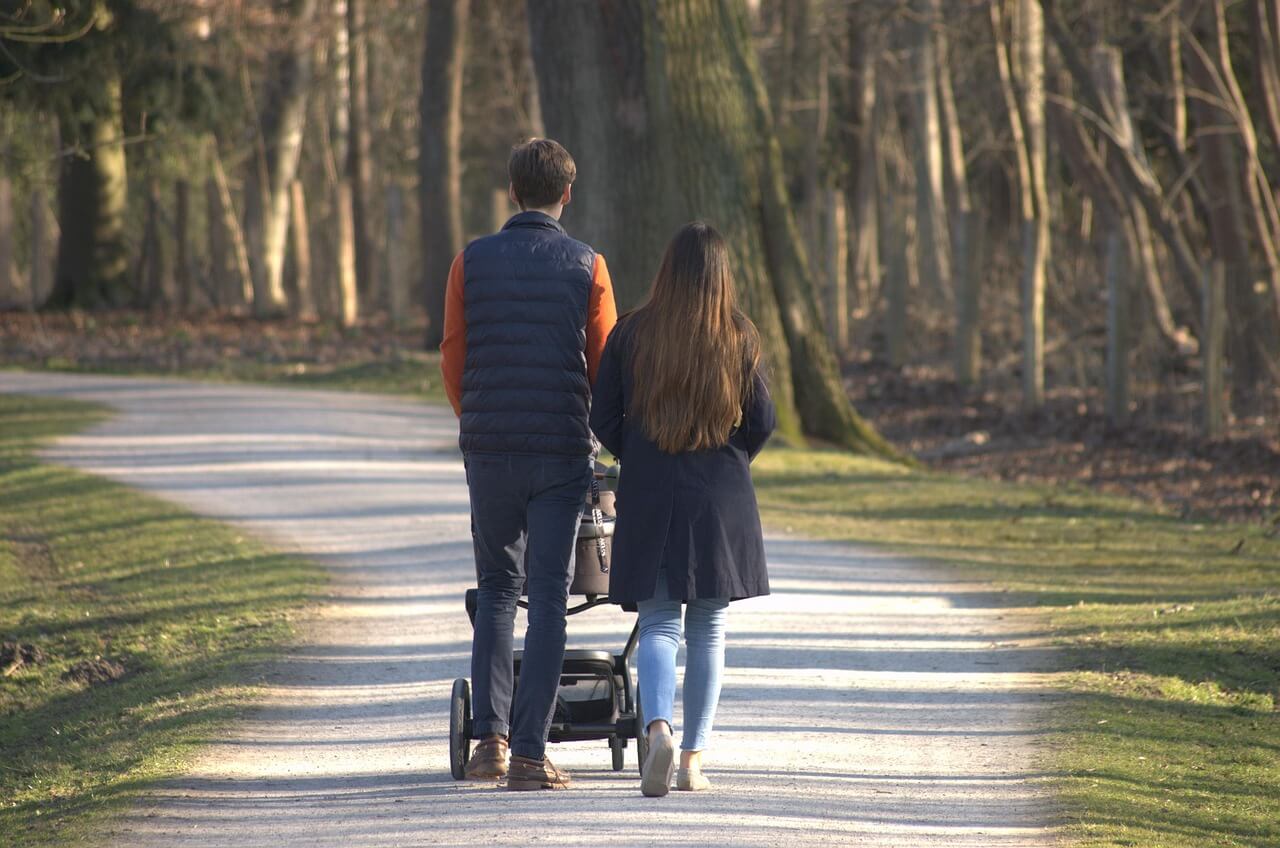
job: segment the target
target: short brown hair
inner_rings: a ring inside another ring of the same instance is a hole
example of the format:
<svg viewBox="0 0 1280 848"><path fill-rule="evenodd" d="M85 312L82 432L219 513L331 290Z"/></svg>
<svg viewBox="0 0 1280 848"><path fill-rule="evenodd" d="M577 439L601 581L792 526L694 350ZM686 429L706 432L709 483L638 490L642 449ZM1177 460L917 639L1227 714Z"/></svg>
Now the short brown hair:
<svg viewBox="0 0 1280 848"><path fill-rule="evenodd" d="M508 164L508 174L515 195L522 208L538 208L551 206L559 201L567 187L572 184L576 176L576 164L566 149L555 140L535 138L513 147Z"/></svg>

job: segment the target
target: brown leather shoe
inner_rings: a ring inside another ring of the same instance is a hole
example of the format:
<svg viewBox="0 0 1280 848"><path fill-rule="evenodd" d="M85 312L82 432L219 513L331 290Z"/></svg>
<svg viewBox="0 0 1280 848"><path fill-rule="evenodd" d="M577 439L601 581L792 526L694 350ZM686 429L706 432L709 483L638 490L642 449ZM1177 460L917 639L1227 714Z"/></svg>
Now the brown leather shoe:
<svg viewBox="0 0 1280 848"><path fill-rule="evenodd" d="M483 740L473 752L464 770L466 780L498 780L508 774L508 740L501 736L492 736Z"/></svg>
<svg viewBox="0 0 1280 848"><path fill-rule="evenodd" d="M570 778L568 773L557 768L545 757L540 761L512 754L508 775L507 788L513 791L525 791L547 789L568 789L570 782Z"/></svg>

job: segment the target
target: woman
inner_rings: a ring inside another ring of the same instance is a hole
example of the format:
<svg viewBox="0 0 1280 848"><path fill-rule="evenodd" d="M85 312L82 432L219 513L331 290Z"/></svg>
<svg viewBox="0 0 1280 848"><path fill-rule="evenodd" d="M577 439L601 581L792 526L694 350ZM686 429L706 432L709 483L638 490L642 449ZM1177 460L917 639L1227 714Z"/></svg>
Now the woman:
<svg viewBox="0 0 1280 848"><path fill-rule="evenodd" d="M619 322L604 350L592 398L591 426L599 439L622 463L610 588L610 601L638 609L640 633L637 656L640 702L650 749L642 768L642 792L649 797L668 794L674 768L673 710L676 654L681 636L681 606L685 606L686 673L683 692L684 721L677 789L699 790L711 787L700 767L719 697L724 659L724 626L729 601L769 593L760 520L748 466L775 427L775 410L760 372L760 340L755 326L737 307L725 240L713 227L696 221L678 231L667 249L646 302Z"/></svg>

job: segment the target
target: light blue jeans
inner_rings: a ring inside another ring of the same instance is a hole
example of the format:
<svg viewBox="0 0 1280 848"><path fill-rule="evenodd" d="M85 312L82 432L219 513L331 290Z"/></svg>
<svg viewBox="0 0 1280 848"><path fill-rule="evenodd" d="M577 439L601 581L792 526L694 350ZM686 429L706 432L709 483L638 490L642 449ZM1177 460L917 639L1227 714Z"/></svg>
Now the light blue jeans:
<svg viewBox="0 0 1280 848"><path fill-rule="evenodd" d="M682 635L681 611L684 605L683 635L686 645L686 665L683 692L684 715L682 749L688 751L706 750L720 694L725 652L724 633L729 599L669 600L665 572L659 572L654 598L638 603L639 638L637 652L638 685L645 724L664 719L672 728L676 679L676 658Z"/></svg>

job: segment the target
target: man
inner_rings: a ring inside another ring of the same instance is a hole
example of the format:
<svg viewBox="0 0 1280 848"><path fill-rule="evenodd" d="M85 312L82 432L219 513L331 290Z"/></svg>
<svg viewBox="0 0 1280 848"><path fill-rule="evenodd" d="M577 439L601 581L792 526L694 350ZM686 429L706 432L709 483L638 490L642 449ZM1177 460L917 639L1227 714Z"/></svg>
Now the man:
<svg viewBox="0 0 1280 848"><path fill-rule="evenodd" d="M570 198L577 167L568 152L554 140L536 139L514 147L508 163L510 199L521 209L498 233L472 241L451 265L446 298L442 364L446 392L460 420L460 442L467 471L478 577L478 599L472 648L473 728L480 742L465 769L468 779L495 780L506 775L509 790L560 789L568 787L570 776L550 763L545 753L565 647L565 613L579 518L593 468L594 441L588 425L590 390L606 340L616 321L616 307L604 258L587 245L570 238L558 221ZM514 614L526 577L529 609L520 681L512 711Z"/></svg>

